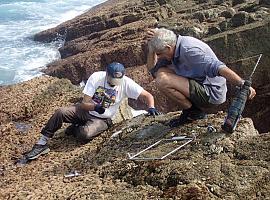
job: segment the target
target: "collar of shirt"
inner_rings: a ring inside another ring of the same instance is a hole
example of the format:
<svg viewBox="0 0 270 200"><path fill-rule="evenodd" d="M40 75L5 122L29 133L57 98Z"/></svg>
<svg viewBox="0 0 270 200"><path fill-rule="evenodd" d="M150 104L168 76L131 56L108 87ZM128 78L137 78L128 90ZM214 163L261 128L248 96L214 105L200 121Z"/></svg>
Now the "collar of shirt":
<svg viewBox="0 0 270 200"><path fill-rule="evenodd" d="M172 63L176 63L177 60L179 60L180 54L180 45L182 37L180 34L177 39L175 50L174 55L174 57L172 61L174 62Z"/></svg>
<svg viewBox="0 0 270 200"><path fill-rule="evenodd" d="M176 45L175 49L174 58L176 58L180 56L180 45L182 37L180 34L177 39Z"/></svg>

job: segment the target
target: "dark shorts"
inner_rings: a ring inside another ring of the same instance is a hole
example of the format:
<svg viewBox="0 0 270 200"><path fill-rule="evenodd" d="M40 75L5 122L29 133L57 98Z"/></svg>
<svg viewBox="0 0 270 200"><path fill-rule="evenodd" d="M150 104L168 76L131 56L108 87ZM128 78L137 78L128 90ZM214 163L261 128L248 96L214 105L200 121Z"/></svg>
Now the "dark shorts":
<svg viewBox="0 0 270 200"><path fill-rule="evenodd" d="M207 94L204 87L199 83L196 81L192 79L189 79L189 87L190 97L190 101L198 107L201 107L206 108L211 106L213 104L209 103L209 98L210 98Z"/></svg>

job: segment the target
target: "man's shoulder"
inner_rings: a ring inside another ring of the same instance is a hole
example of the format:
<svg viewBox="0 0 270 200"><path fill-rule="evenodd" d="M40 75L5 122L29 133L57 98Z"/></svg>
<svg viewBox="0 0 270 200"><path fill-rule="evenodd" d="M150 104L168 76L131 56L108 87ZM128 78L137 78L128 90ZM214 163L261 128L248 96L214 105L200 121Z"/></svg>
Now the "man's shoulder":
<svg viewBox="0 0 270 200"><path fill-rule="evenodd" d="M126 76L122 77L124 78L124 83L125 87L128 86L127 88L141 88L141 86L134 80Z"/></svg>
<svg viewBox="0 0 270 200"><path fill-rule="evenodd" d="M129 84L136 83L134 80L129 77L125 75L123 77L125 84Z"/></svg>
<svg viewBox="0 0 270 200"><path fill-rule="evenodd" d="M98 71L93 73L89 76L91 77L94 76L92 77L96 76L101 77L107 74L106 73L105 71Z"/></svg>
<svg viewBox="0 0 270 200"><path fill-rule="evenodd" d="M89 77L87 81L88 84L88 82L92 84L97 84L102 81L104 81L106 74L106 72L102 71L99 71L92 73Z"/></svg>
<svg viewBox="0 0 270 200"><path fill-rule="evenodd" d="M89 77L89 79L93 80L97 80L97 81L105 78L106 74L106 72L104 71L99 71L92 73Z"/></svg>
<svg viewBox="0 0 270 200"><path fill-rule="evenodd" d="M181 45L184 47L190 47L188 48L195 47L205 47L207 44L203 41L197 38L190 36L182 36L181 39Z"/></svg>

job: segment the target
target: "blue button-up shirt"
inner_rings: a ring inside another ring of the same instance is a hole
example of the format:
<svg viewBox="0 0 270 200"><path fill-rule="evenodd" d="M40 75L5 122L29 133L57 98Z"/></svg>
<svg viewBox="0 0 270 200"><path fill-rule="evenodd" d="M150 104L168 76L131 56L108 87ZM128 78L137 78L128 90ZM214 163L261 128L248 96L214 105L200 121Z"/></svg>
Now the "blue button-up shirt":
<svg viewBox="0 0 270 200"><path fill-rule="evenodd" d="M204 42L193 37L187 36L179 36L177 40L175 52L174 57L172 61L172 66L176 74L187 78L195 80L203 85L209 98L209 103L216 104L220 104L226 101L226 91L227 93L226 79L219 75L219 69L227 66L222 62L220 61L210 47Z"/></svg>

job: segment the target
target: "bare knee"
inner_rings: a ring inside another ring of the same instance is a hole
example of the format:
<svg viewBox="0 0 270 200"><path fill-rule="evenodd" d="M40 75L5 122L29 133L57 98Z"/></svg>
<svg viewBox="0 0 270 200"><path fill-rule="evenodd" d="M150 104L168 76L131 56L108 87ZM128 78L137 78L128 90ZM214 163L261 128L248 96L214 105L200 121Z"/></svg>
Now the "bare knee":
<svg viewBox="0 0 270 200"><path fill-rule="evenodd" d="M166 72L159 72L157 75L156 79L157 87L162 91L168 89L168 88L170 84L170 74Z"/></svg>

